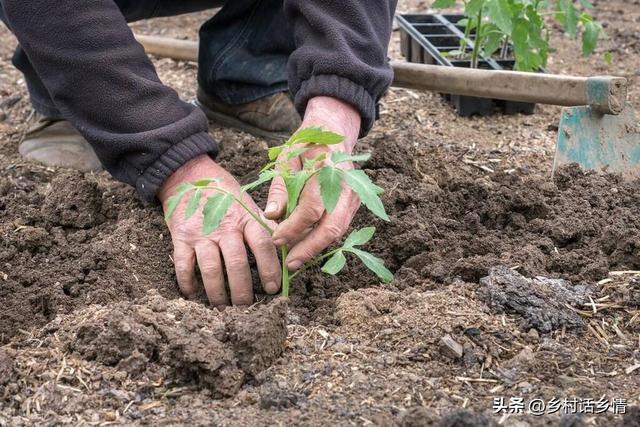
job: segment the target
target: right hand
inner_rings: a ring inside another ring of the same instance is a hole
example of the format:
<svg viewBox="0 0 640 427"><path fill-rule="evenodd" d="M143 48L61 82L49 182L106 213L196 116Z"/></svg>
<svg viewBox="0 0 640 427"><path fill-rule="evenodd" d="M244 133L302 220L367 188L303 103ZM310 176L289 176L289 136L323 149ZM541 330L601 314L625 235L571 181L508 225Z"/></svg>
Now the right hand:
<svg viewBox="0 0 640 427"><path fill-rule="evenodd" d="M208 298L212 305L218 307L228 305L229 301L225 287L223 264L226 269L232 305L250 305L254 302L252 280L245 245L246 241L254 255L263 287L267 293L273 294L279 291L281 274L276 249L268 232L253 219L242 207L235 202L231 207L217 229L212 233L206 236L202 234L203 217L201 208L190 219L185 219L185 210L191 195L187 194L179 203L168 223L174 246L174 260L178 284L184 295L191 296L197 291L197 282L195 274L195 266L197 261ZM236 180L223 168L206 155L201 155L182 166L167 179L159 191L158 196L166 210L166 200L174 194L177 186L184 182L193 182L199 179L216 177L221 179L219 186L238 195L240 194L240 187ZM264 219L263 213L247 194L243 201ZM215 190L208 190L201 197L201 207L209 196L216 194ZM274 229L275 223L265 220Z"/></svg>

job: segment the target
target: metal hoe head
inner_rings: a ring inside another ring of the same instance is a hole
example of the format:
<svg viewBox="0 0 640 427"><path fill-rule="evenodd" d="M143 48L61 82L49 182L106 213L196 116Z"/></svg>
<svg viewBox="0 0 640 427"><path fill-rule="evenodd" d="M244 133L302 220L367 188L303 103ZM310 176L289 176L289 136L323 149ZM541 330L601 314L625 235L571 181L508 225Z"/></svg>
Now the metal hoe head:
<svg viewBox="0 0 640 427"><path fill-rule="evenodd" d="M588 106L564 108L559 127L553 170L568 163L578 163L583 169L602 171L621 174L625 180L632 180L640 178L640 128L636 114L632 106L623 100L614 100L620 104L608 110L616 112L612 114L603 113L597 106L607 97L611 98L608 87L601 86L595 77L588 87L593 102Z"/></svg>

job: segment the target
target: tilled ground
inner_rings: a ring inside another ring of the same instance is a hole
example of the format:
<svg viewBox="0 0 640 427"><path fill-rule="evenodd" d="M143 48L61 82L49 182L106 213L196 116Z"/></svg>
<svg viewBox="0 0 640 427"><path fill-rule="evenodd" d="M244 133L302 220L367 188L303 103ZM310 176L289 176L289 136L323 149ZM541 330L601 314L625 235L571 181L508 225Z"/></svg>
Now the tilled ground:
<svg viewBox="0 0 640 427"><path fill-rule="evenodd" d="M199 300L180 299L173 272L170 237L158 208L141 206L132 190L103 174L93 175L44 168L21 160L15 152L30 111L20 74L8 64L14 39L4 28L0 32L0 100L14 99L1 109L8 116L0 124L0 344L0 424L119 424L322 425L326 424L427 425L640 425L637 406L640 402L640 278L631 272L640 268L640 184L566 168L549 178L559 108L540 107L535 115L458 119L437 95L392 89L384 101L381 122L359 147L374 154L363 167L385 191L383 198L392 219L388 225L361 211L354 225L374 224L379 230L368 249L385 259L397 279L383 287L355 260L335 279L312 271L301 276L288 303L260 296L260 303L248 310L211 311ZM598 58L580 59L574 44L554 34L559 49L548 69L579 74L617 73L635 79L640 7L636 2L595 2L598 17L608 25L617 62L609 69ZM598 399L628 399L627 416L492 415L493 398ZM225 145L220 159L242 181L250 180L265 160L263 143L242 133L214 128L211 133ZM155 61L162 78L188 100L195 91L195 66L164 59ZM206 13L136 24L137 31L192 38ZM401 1L400 10L420 10L425 2ZM640 93L633 88L630 99L637 107ZM391 51L398 55L396 32ZM261 189L254 196L263 201L266 193Z"/></svg>

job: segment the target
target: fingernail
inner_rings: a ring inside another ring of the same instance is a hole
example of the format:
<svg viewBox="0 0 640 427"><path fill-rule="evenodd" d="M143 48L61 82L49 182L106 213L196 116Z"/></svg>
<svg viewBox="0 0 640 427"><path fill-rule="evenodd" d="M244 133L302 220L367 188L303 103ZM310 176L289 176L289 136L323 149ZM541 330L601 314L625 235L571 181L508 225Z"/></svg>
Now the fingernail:
<svg viewBox="0 0 640 427"><path fill-rule="evenodd" d="M296 270L300 268L302 264L302 262L298 260L294 260L287 263L287 267L291 270Z"/></svg>
<svg viewBox="0 0 640 427"><path fill-rule="evenodd" d="M270 282L265 285L265 290L269 293L275 293L278 291L280 287L278 283L274 282Z"/></svg>
<svg viewBox="0 0 640 427"><path fill-rule="evenodd" d="M276 213L278 210L278 203L274 201L267 203L267 205L265 211L265 213Z"/></svg>

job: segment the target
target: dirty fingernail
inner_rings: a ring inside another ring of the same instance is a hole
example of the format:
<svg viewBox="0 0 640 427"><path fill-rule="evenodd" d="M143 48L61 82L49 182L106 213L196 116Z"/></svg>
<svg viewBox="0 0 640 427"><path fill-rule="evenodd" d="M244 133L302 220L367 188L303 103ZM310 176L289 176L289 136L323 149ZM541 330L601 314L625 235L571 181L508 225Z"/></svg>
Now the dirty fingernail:
<svg viewBox="0 0 640 427"><path fill-rule="evenodd" d="M265 290L269 293L276 293L279 289L279 284L275 282L270 282L265 285Z"/></svg>
<svg viewBox="0 0 640 427"><path fill-rule="evenodd" d="M276 213L278 210L278 203L276 202L269 202L266 207L265 212L266 213Z"/></svg>
<svg viewBox="0 0 640 427"><path fill-rule="evenodd" d="M287 263L287 267L291 270L296 270L300 268L302 264L302 262L298 260L294 260Z"/></svg>

